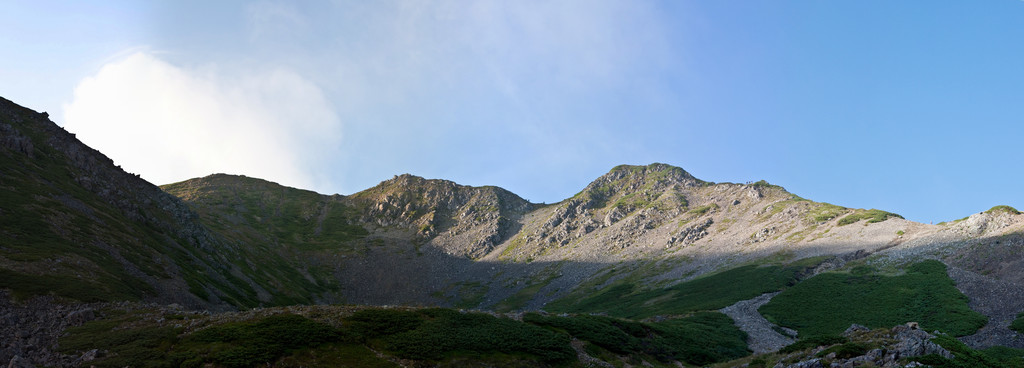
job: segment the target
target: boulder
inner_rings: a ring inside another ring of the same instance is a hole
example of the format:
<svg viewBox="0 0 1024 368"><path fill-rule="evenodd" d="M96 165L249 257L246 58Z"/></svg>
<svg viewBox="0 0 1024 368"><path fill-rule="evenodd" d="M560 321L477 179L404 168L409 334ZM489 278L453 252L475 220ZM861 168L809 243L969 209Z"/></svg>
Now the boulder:
<svg viewBox="0 0 1024 368"><path fill-rule="evenodd" d="M6 368L34 368L36 367L18 355L15 355L10 361Z"/></svg>

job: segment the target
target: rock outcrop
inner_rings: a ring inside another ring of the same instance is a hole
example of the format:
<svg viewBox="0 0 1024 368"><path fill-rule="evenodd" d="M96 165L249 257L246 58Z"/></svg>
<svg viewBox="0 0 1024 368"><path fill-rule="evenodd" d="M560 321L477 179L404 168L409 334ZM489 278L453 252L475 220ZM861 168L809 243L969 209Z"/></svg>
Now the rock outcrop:
<svg viewBox="0 0 1024 368"><path fill-rule="evenodd" d="M917 323L911 322L904 325L900 325L888 330L873 330L854 324L843 335L849 338L851 342L843 345L854 345L858 347L876 346L856 355L850 356L857 349L829 349L835 346L823 346L803 352L796 353L782 359L793 363L779 363L773 366L779 368L817 368L834 367L841 368L867 366L882 367L919 367L924 365L909 359L927 355L933 355L951 360L955 356L946 349L931 341L935 336L918 328Z"/></svg>
<svg viewBox="0 0 1024 368"><path fill-rule="evenodd" d="M379 227L401 227L414 232L419 241L427 242L450 255L475 259L486 255L498 244L506 240L518 230L521 218L536 206L508 191L497 187L472 187L459 185L447 180L430 180L406 174L394 178L350 197L349 201L353 207L363 208L360 218L362 223L375 225Z"/></svg>
<svg viewBox="0 0 1024 368"><path fill-rule="evenodd" d="M60 353L56 351L58 339L67 328L81 325L96 318L94 305L57 303L52 297L37 297L19 302L12 301L10 295L6 292L0 291L0 363L10 367L59 366L77 366L76 361L79 357Z"/></svg>

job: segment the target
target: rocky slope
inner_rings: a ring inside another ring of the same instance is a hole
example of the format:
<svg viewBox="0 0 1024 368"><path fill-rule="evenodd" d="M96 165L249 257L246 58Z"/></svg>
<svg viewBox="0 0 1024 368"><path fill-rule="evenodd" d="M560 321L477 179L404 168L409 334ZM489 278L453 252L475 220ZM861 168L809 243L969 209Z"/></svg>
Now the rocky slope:
<svg viewBox="0 0 1024 368"><path fill-rule="evenodd" d="M618 166L573 197L552 205L532 204L498 187L466 187L447 181L402 175L350 196L325 196L244 177L217 175L165 186L165 190L184 199L200 215L204 224L227 237L257 240L289 249L299 264L330 268L339 288L328 299L352 303L434 305L505 310L542 308L547 303L567 296L589 280L602 279L609 285L618 279L631 278L642 284L665 286L742 264L782 262L816 256L836 256L817 270L836 269L857 258L890 270L919 259L939 259L957 269L1015 289L1022 275L1014 265L1021 261L1019 238L1024 216L1011 211L992 211L947 224L927 225L908 221L888 212L847 208L810 201L763 182L743 184L704 182L674 166L655 164L644 166ZM1020 310L1014 305L986 314L1004 321ZM963 290L979 302L985 297L964 284Z"/></svg>
<svg viewBox="0 0 1024 368"><path fill-rule="evenodd" d="M271 305L331 303L429 305L504 311L543 309L548 303L609 288L622 280L651 289L669 286L742 265L780 264L822 255L815 273L840 268L853 261L897 274L905 265L925 259L940 259L974 308L992 320L980 333L963 339L974 346L1024 346L1024 339L1007 327L1024 306L1024 215L1009 207L999 207L955 221L936 225L919 224L884 211L846 208L807 200L763 181L745 184L705 182L676 167L663 164L617 166L572 197L551 205L533 204L499 187L468 187L448 181L401 175L353 195L324 195L253 178L219 174L158 187L124 171L40 114L0 99L0 246L0 286L19 298L45 294L82 302L135 300L215 310Z"/></svg>

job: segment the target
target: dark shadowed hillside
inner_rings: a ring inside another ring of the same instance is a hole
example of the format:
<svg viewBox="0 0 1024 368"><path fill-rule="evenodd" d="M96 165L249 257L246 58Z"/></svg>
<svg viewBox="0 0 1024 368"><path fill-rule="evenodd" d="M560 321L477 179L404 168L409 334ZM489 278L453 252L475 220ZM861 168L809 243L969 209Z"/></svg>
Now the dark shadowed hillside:
<svg viewBox="0 0 1024 368"><path fill-rule="evenodd" d="M38 113L0 99L0 233L5 240L0 248L0 285L22 296L54 293L59 296L81 301L142 300L181 304L197 308L225 308L316 301L315 294L328 286L295 270L265 244L242 239L227 239L209 231L185 203L135 175L124 172L104 155L86 146L49 120L45 113ZM276 262L277 267L265 267Z"/></svg>

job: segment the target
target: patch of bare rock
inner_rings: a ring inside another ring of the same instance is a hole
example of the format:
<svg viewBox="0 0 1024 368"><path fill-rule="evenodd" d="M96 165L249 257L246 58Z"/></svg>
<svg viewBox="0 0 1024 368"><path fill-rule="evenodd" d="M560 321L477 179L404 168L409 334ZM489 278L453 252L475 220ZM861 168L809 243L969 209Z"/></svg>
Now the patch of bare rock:
<svg viewBox="0 0 1024 368"><path fill-rule="evenodd" d="M840 368L866 366L885 367L919 367L925 365L906 359L915 357L933 354L949 359L955 357L948 350L931 341L935 336L918 328L916 323L911 322L904 325L900 325L888 330L870 330L866 327L854 324L842 334L854 341L867 341L882 345L870 350L861 355L849 357L842 357L831 351L823 356L817 356L829 348L824 346L813 349L809 352L795 353L791 356L783 359L784 362L791 361L791 363L777 363L774 368Z"/></svg>
<svg viewBox="0 0 1024 368"><path fill-rule="evenodd" d="M785 330L790 336L779 333L776 329L783 329L768 321L758 312L758 308L769 302L778 292L773 293L767 293L752 299L741 301L719 310L734 320L735 324L748 335L747 343L750 349L756 354L774 352L796 341L791 337L797 333L791 330Z"/></svg>
<svg viewBox="0 0 1024 368"><path fill-rule="evenodd" d="M21 368L40 366L77 366L81 357L62 354L56 351L58 339L65 329L82 324L96 318L95 309L88 305L63 305L54 301L52 297L38 297L23 301L13 301L7 292L0 291L0 364L6 367Z"/></svg>

